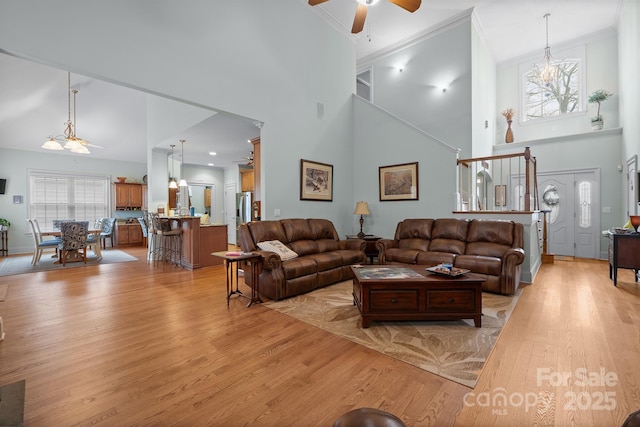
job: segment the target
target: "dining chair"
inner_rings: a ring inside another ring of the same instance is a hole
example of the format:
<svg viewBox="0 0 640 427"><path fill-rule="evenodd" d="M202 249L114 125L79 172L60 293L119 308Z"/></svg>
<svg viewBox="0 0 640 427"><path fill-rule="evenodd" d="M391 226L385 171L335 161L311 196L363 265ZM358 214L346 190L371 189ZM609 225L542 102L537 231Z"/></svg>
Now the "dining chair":
<svg viewBox="0 0 640 427"><path fill-rule="evenodd" d="M148 245L148 228L146 224L146 221L144 217L138 217L136 218L140 225L142 230L143 239L143 243L146 248Z"/></svg>
<svg viewBox="0 0 640 427"><path fill-rule="evenodd" d="M62 263L64 265L69 257L73 254L78 254L81 250L83 253L83 260L86 265L87 252L88 221L65 221L60 224L61 238L61 242L58 246Z"/></svg>
<svg viewBox="0 0 640 427"><path fill-rule="evenodd" d="M115 246L114 245L113 235L114 233L114 225L116 221L116 218L103 218L101 222L101 229L100 238L102 242L102 248L106 250L106 238L110 238L111 242L111 247Z"/></svg>
<svg viewBox="0 0 640 427"><path fill-rule="evenodd" d="M93 233L88 232L87 239L87 247L92 250L99 257L97 258L102 258L101 253L101 240L99 234ZM94 229L100 229L103 218L99 218L94 224ZM98 224L98 220L100 221Z"/></svg>
<svg viewBox="0 0 640 427"><path fill-rule="evenodd" d="M58 244L62 241L60 238L48 239L43 239L39 225L36 219L27 219L31 227L33 237L34 241L34 252L31 264L36 265L39 261L45 249L54 249L57 251Z"/></svg>
<svg viewBox="0 0 640 427"><path fill-rule="evenodd" d="M97 217L94 223L94 229L100 229L102 227L102 223L105 218L99 217L98 219Z"/></svg>
<svg viewBox="0 0 640 427"><path fill-rule="evenodd" d="M60 227L63 222L74 221L76 221L73 219L57 219L59 220L54 220L52 221L52 225L53 229L58 230L60 230Z"/></svg>

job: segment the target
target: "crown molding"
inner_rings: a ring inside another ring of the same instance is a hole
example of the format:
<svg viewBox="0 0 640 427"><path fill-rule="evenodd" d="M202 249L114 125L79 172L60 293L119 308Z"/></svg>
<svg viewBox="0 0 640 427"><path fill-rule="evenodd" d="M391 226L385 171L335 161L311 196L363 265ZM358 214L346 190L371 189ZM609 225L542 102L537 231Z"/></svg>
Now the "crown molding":
<svg viewBox="0 0 640 427"><path fill-rule="evenodd" d="M441 34L448 30L461 24L472 20L474 8L472 7L445 20L433 26L428 28L423 31L412 35L386 47L370 55L368 55L360 59L357 64L357 69L362 69L370 66L374 63L396 52L414 45L423 41Z"/></svg>

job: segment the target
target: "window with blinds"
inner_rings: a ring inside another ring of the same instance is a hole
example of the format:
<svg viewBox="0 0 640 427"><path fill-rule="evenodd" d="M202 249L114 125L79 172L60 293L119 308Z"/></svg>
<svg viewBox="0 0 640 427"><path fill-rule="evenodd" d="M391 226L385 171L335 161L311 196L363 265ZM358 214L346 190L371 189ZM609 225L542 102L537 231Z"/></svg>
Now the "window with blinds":
<svg viewBox="0 0 640 427"><path fill-rule="evenodd" d="M89 221L92 225L97 218L110 217L110 180L108 176L65 174L61 173L37 171L29 171L29 217L37 219L41 227L47 229L53 228L53 220L68 219Z"/></svg>

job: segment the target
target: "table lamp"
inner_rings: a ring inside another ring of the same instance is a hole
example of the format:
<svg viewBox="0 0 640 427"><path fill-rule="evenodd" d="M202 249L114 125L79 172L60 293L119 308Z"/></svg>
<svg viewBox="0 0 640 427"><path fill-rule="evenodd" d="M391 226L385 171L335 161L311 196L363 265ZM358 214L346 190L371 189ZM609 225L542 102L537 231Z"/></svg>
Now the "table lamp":
<svg viewBox="0 0 640 427"><path fill-rule="evenodd" d="M369 211L367 202L361 201L357 203L355 209L353 213L353 214L358 215L360 215L360 231L357 236L361 238L365 237L365 233L363 231L363 224L364 222L363 215L369 215L370 213Z"/></svg>

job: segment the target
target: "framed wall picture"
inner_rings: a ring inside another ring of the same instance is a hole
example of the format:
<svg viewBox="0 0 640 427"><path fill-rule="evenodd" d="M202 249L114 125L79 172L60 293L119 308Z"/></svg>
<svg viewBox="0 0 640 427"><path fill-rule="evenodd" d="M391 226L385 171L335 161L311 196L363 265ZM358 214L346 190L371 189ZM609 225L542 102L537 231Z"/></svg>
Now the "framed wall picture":
<svg viewBox="0 0 640 427"><path fill-rule="evenodd" d="M419 199L418 184L418 162L379 167L379 195L380 201L415 200Z"/></svg>
<svg viewBox="0 0 640 427"><path fill-rule="evenodd" d="M333 191L333 167L332 165L301 159L300 180L300 200L332 201Z"/></svg>
<svg viewBox="0 0 640 427"><path fill-rule="evenodd" d="M496 185L495 188L495 206L501 207L506 206L506 185Z"/></svg>

